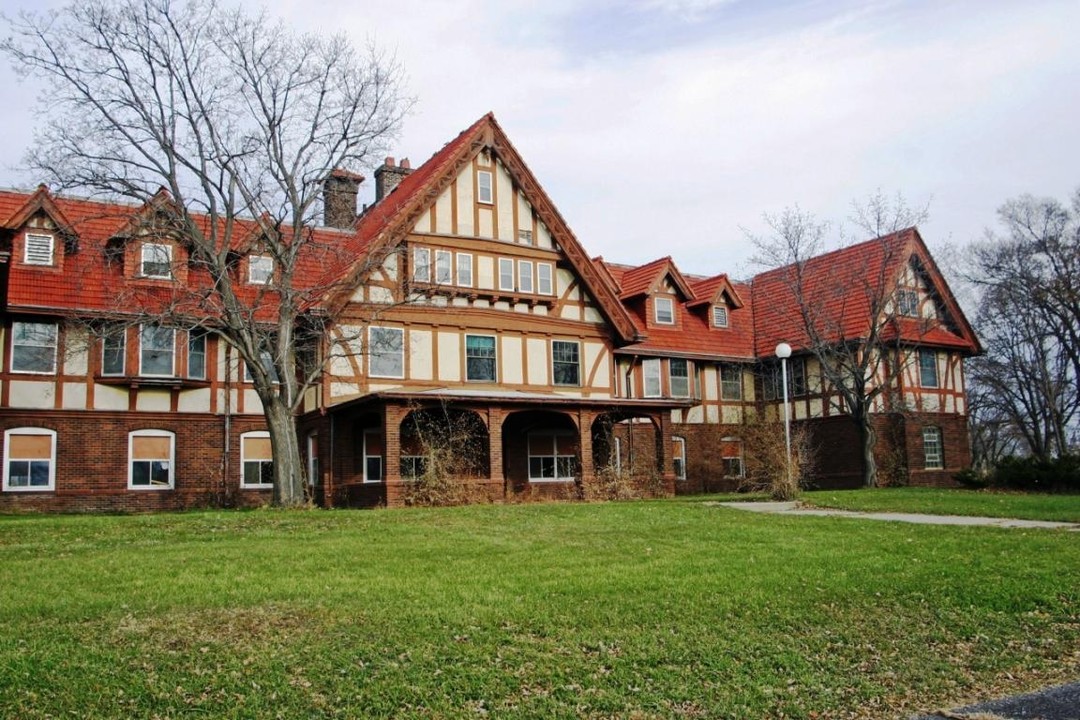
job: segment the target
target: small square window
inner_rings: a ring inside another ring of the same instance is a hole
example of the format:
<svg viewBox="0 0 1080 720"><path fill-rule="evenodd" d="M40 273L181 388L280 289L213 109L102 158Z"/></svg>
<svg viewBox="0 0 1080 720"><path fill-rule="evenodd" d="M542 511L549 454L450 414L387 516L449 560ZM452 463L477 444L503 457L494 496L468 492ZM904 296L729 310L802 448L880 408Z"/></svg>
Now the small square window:
<svg viewBox="0 0 1080 720"><path fill-rule="evenodd" d="M404 331L400 328L377 327L373 326L369 328L369 346L368 350L369 358L369 376L374 377L404 379L404 346L403 341Z"/></svg>
<svg viewBox="0 0 1080 720"><path fill-rule="evenodd" d="M143 325L140 329L140 374L146 376L171 377L175 372L175 330L171 328L149 325Z"/></svg>
<svg viewBox="0 0 1080 720"><path fill-rule="evenodd" d="M272 257L263 255L255 255L248 258L248 282L251 284L270 284L274 271L274 262Z"/></svg>
<svg viewBox="0 0 1080 720"><path fill-rule="evenodd" d="M526 230L522 229L518 230L517 237L519 243L527 244L531 245L533 242L533 232L530 230Z"/></svg>
<svg viewBox="0 0 1080 720"><path fill-rule="evenodd" d="M482 170L477 172L478 202L486 204L493 204L493 176L491 172Z"/></svg>
<svg viewBox="0 0 1080 720"><path fill-rule="evenodd" d="M656 323L661 324L674 324L673 301L671 298L657 297L654 301L654 306L655 314L654 318Z"/></svg>
<svg viewBox="0 0 1080 720"><path fill-rule="evenodd" d="M712 311L713 319L713 327L724 328L728 327L729 320L728 309L726 306L718 305L713 307Z"/></svg>
<svg viewBox="0 0 1080 720"><path fill-rule="evenodd" d="M144 243L141 248L141 275L147 278L172 279L172 247L168 245L152 243Z"/></svg>
<svg viewBox="0 0 1080 720"><path fill-rule="evenodd" d="M53 264L54 238L52 235L27 233L25 236L25 244L24 263L30 265L38 265L49 266Z"/></svg>

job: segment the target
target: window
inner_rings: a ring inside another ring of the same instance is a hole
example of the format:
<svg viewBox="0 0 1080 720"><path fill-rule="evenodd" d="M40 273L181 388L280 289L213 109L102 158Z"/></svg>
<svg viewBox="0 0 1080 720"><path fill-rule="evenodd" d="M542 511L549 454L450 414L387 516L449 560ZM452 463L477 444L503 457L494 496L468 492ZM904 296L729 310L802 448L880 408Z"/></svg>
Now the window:
<svg viewBox="0 0 1080 720"><path fill-rule="evenodd" d="M260 353L260 362L266 373L269 375L271 383L276 383L280 382L271 352L263 349ZM244 365L244 378L245 382L253 382L253 378L250 371L250 368L246 362Z"/></svg>
<svg viewBox="0 0 1080 720"><path fill-rule="evenodd" d="M129 433L129 489L168 489L173 487L174 480L173 469L175 435L171 432L159 430L140 430Z"/></svg>
<svg viewBox="0 0 1080 720"><path fill-rule="evenodd" d="M783 388L780 363L776 362L767 364L762 367L762 384L763 396L766 401L783 397Z"/></svg>
<svg viewBox="0 0 1080 720"><path fill-rule="evenodd" d="M373 327L369 327L369 373L370 377L404 378L404 349L403 345L404 331L400 328Z"/></svg>
<svg viewBox="0 0 1080 720"><path fill-rule="evenodd" d="M553 381L555 385L568 385L575 386L580 385L579 342L552 340Z"/></svg>
<svg viewBox="0 0 1080 720"><path fill-rule="evenodd" d="M457 284L461 286L470 287L473 285L473 258L472 254L466 253L459 253L456 255L457 271Z"/></svg>
<svg viewBox="0 0 1080 720"><path fill-rule="evenodd" d="M499 289L505 291L514 291L514 264L512 259L504 258L499 258Z"/></svg>
<svg viewBox="0 0 1080 720"><path fill-rule="evenodd" d="M727 306L717 305L712 307L712 321L714 327L723 328L728 327L728 310Z"/></svg>
<svg viewBox="0 0 1080 720"><path fill-rule="evenodd" d="M3 491L50 491L55 489L55 453L56 435L55 431L41 428L23 428L8 429L4 434L4 463Z"/></svg>
<svg viewBox="0 0 1080 720"><path fill-rule="evenodd" d="M897 309L899 314L903 316L914 317L918 317L918 295L917 291L910 289L899 289L897 292Z"/></svg>
<svg viewBox="0 0 1080 720"><path fill-rule="evenodd" d="M528 435L529 471L529 481L534 482L546 482L573 481L576 476L576 444L574 436L568 432L535 432Z"/></svg>
<svg viewBox="0 0 1080 720"><path fill-rule="evenodd" d="M720 366L721 386L721 399L726 400L738 400L742 399L742 368L737 365L725 364Z"/></svg>
<svg viewBox="0 0 1080 720"><path fill-rule="evenodd" d="M12 372L31 373L54 373L56 369L57 345L57 325L53 323L15 322L12 326L12 347L11 368Z"/></svg>
<svg viewBox="0 0 1080 720"><path fill-rule="evenodd" d="M660 359L647 359L642 362L643 376L643 383L644 397L661 397L660 364Z"/></svg>
<svg viewBox="0 0 1080 720"><path fill-rule="evenodd" d="M727 478L739 478L743 477L742 443L738 438L732 437L723 437L720 446L723 472L723 476Z"/></svg>
<svg viewBox="0 0 1080 720"><path fill-rule="evenodd" d="M533 233L531 230L519 229L517 233L517 239L519 243L527 244L531 245L533 242Z"/></svg>
<svg viewBox="0 0 1080 720"><path fill-rule="evenodd" d="M383 437L381 429L375 428L365 429L363 436L364 482L369 483L383 482Z"/></svg>
<svg viewBox="0 0 1080 720"><path fill-rule="evenodd" d="M430 251L426 248L416 248L413 254L413 270L412 279L416 282L430 282L431 275L430 274Z"/></svg>
<svg viewBox="0 0 1080 720"><path fill-rule="evenodd" d="M247 488L271 488L273 484L273 472L272 449L269 433L264 431L247 432L241 436L241 486Z"/></svg>
<svg viewBox="0 0 1080 720"><path fill-rule="evenodd" d="M551 264L547 263L537 263L538 289L539 294L548 295L554 294L553 283L553 268Z"/></svg>
<svg viewBox="0 0 1080 720"><path fill-rule="evenodd" d="M493 177L491 171L477 171L478 200L480 203L489 204L493 204Z"/></svg>
<svg viewBox="0 0 1080 720"><path fill-rule="evenodd" d="M677 480L686 480L685 440L681 437L673 437L672 456L675 475Z"/></svg>
<svg viewBox="0 0 1080 720"><path fill-rule="evenodd" d="M172 279L172 247L168 245L152 243L144 243L141 247L141 276L150 278Z"/></svg>
<svg viewBox="0 0 1080 720"><path fill-rule="evenodd" d="M48 266L53 264L54 239L52 235L27 233L25 236L25 242L24 263L31 265L41 265Z"/></svg>
<svg viewBox="0 0 1080 720"><path fill-rule="evenodd" d="M140 329L140 375L150 376L169 377L173 376L175 371L174 363L175 349L175 332L173 328L150 325L143 325Z"/></svg>
<svg viewBox="0 0 1080 720"><path fill-rule="evenodd" d="M931 350L919 350L919 360L920 386L928 388L935 388L939 386L937 362L937 356L935 351Z"/></svg>
<svg viewBox="0 0 1080 720"><path fill-rule="evenodd" d="M202 329L197 328L188 331L188 377L196 379L206 379L206 357L207 335L206 331Z"/></svg>
<svg viewBox="0 0 1080 720"><path fill-rule="evenodd" d="M673 306L673 302L671 298L666 298L658 297L654 299L655 322L659 324L674 324Z"/></svg>
<svg viewBox="0 0 1080 720"><path fill-rule="evenodd" d="M938 427L924 427L923 432L924 469L944 469L943 454L943 449L941 429Z"/></svg>
<svg viewBox="0 0 1080 720"><path fill-rule="evenodd" d="M400 462L400 472L402 477L414 479L421 477L427 472L427 456L419 455L402 455Z"/></svg>
<svg viewBox="0 0 1080 720"><path fill-rule="evenodd" d="M435 282L439 284L448 284L452 283L452 253L447 250L436 250L435 255Z"/></svg>
<svg viewBox="0 0 1080 720"><path fill-rule="evenodd" d="M102 340L102 376L123 376L125 372L126 340L126 327L112 327L105 330Z"/></svg>
<svg viewBox="0 0 1080 720"><path fill-rule="evenodd" d="M684 359L669 359L669 385L671 397L689 397L689 362Z"/></svg>
<svg viewBox="0 0 1080 720"><path fill-rule="evenodd" d="M272 257L261 255L249 256L248 263L248 282L252 284L269 284L273 276L274 268L274 261Z"/></svg>
<svg viewBox="0 0 1080 720"><path fill-rule="evenodd" d="M533 293L533 262L522 260L518 262L518 291L528 293Z"/></svg>
<svg viewBox="0 0 1080 720"><path fill-rule="evenodd" d="M496 358L495 337L489 336L466 335L466 379L470 381L487 381L494 382L496 378Z"/></svg>
<svg viewBox="0 0 1080 720"><path fill-rule="evenodd" d="M788 369L791 375L791 393L793 397L798 397L806 395L807 391L806 372L806 363L805 358L791 358L788 363Z"/></svg>

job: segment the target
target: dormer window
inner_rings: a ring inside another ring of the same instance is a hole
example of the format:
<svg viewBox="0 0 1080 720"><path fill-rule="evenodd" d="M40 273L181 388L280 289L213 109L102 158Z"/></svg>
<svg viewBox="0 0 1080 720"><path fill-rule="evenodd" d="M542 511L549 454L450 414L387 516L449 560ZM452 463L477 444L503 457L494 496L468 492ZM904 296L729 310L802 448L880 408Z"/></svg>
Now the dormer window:
<svg viewBox="0 0 1080 720"><path fill-rule="evenodd" d="M908 317L916 317L919 315L918 308L918 295L916 291L911 289L901 289L897 291L897 308L900 315Z"/></svg>
<svg viewBox="0 0 1080 720"><path fill-rule="evenodd" d="M141 276L147 278L172 279L172 248L169 244L145 243L141 247Z"/></svg>
<svg viewBox="0 0 1080 720"><path fill-rule="evenodd" d="M674 324L674 317L673 302L671 298L657 297L654 301L654 314L655 322L659 324Z"/></svg>
<svg viewBox="0 0 1080 720"><path fill-rule="evenodd" d="M248 282L251 284L258 284L262 285L269 284L273 276L274 268L274 261L272 257L263 255L255 255L249 257L248 264Z"/></svg>
<svg viewBox="0 0 1080 720"><path fill-rule="evenodd" d="M715 305L712 309L712 322L714 327L721 328L727 328L729 323L728 309L726 306L720 305Z"/></svg>
<svg viewBox="0 0 1080 720"><path fill-rule="evenodd" d="M53 264L54 238L51 234L35 234L27 233L25 236L25 245L24 264L33 265L51 266Z"/></svg>
<svg viewBox="0 0 1080 720"><path fill-rule="evenodd" d="M478 202L486 204L493 204L493 174L489 171L477 171Z"/></svg>

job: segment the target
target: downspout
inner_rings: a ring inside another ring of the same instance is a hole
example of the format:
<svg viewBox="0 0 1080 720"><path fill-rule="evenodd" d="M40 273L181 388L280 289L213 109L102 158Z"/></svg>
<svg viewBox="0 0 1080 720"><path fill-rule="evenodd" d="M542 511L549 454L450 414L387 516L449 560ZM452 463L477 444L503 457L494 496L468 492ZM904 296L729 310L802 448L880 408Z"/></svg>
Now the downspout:
<svg viewBox="0 0 1080 720"><path fill-rule="evenodd" d="M223 485L223 489L227 487L230 475L230 469L229 458L231 450L231 376L229 359L231 355L230 348L226 347L224 409L223 434L223 449L222 468L223 476L222 481Z"/></svg>

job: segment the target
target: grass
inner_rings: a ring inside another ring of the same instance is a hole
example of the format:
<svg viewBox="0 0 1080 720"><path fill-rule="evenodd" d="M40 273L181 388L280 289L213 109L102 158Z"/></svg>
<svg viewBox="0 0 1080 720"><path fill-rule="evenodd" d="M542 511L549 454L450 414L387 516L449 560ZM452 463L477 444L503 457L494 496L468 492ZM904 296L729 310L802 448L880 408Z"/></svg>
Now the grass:
<svg viewBox="0 0 1080 720"><path fill-rule="evenodd" d="M854 490L805 492L801 497L803 502L819 507L860 511L925 513L1070 522L1080 522L1080 495L1030 494L990 490L936 489L926 488L877 488Z"/></svg>
<svg viewBox="0 0 1080 720"><path fill-rule="evenodd" d="M507 506L362 512L215 512L137 516L2 517L0 529L0 717L180 718L559 717L890 718L955 702L1075 678L1080 669L1080 535L1063 532L937 527L818 518L762 516L699 503L671 501Z"/></svg>

